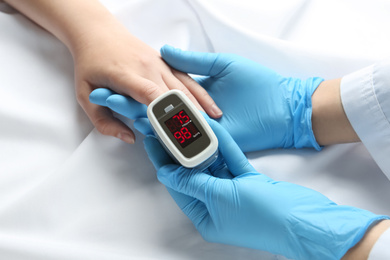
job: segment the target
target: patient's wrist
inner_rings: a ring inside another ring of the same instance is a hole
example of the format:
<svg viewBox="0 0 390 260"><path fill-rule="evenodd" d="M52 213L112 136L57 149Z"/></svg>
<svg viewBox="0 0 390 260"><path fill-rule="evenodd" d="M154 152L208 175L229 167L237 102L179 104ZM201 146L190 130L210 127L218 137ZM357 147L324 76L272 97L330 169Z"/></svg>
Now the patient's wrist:
<svg viewBox="0 0 390 260"><path fill-rule="evenodd" d="M97 0L87 0L81 1L77 0L57 1L45 0L35 1L13 0L6 0L7 3L17 9L23 14L45 29L50 32L58 38L69 48L72 53L81 46L85 45L86 40L96 33L111 29L114 23L116 27L121 27L119 21Z"/></svg>
<svg viewBox="0 0 390 260"><path fill-rule="evenodd" d="M347 252L342 259L343 260L367 260L369 256L370 252L374 245L382 234L389 228L390 228L390 220L382 220L376 224L370 229L369 229L359 243L358 243Z"/></svg>
<svg viewBox="0 0 390 260"><path fill-rule="evenodd" d="M106 38L111 38L108 36L119 30L126 30L124 26L104 7L102 6L99 8L95 8L89 12L87 16L83 17L77 16L81 19L75 23L69 21L63 26L61 34L61 39L67 46L71 52L73 56L78 55L79 52L86 48L89 48L91 44L100 41L100 44L105 44L101 41Z"/></svg>

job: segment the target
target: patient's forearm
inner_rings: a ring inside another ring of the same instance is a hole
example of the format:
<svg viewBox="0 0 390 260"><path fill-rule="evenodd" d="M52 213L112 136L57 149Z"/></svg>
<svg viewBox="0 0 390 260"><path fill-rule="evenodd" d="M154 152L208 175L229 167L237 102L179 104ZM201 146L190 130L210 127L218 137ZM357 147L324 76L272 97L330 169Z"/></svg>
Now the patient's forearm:
<svg viewBox="0 0 390 260"><path fill-rule="evenodd" d="M312 128L317 141L321 145L328 145L340 143L360 142L359 138L352 127L345 113L341 102L340 91L340 85L341 79L335 79L333 80L327 80L322 82L312 96Z"/></svg>
<svg viewBox="0 0 390 260"><path fill-rule="evenodd" d="M88 38L95 33L105 29L107 30L113 26L121 28L122 26L106 8L97 0L69 0L65 1L39 0L28 1L24 0L4 0L9 4L38 24L53 34L68 46L68 47L73 54L78 48L82 48L84 43L84 39Z"/></svg>

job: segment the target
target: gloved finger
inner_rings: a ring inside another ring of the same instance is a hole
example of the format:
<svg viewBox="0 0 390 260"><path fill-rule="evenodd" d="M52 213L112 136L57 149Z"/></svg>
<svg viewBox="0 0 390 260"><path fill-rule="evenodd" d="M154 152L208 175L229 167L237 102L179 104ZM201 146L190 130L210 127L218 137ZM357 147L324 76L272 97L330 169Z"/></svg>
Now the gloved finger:
<svg viewBox="0 0 390 260"><path fill-rule="evenodd" d="M254 168L249 162L244 154L228 132L218 123L216 121L206 118L206 119L213 130L218 139L219 146L219 150L221 154L224 158L226 164L233 175L236 176L249 172L255 172Z"/></svg>
<svg viewBox="0 0 390 260"><path fill-rule="evenodd" d="M190 169L177 165L173 161L156 138L148 136L144 140L144 147L157 172L157 176L160 182L164 184L167 187L181 194L203 201L205 197L206 187L210 178L216 179L215 177L205 174L194 169Z"/></svg>
<svg viewBox="0 0 390 260"><path fill-rule="evenodd" d="M206 53L200 52L182 51L182 50L168 45L164 45L160 51L162 58L172 67L178 70L183 72L214 77L222 72L226 67L229 63L229 59L224 58L228 56L221 56L216 53Z"/></svg>
<svg viewBox="0 0 390 260"><path fill-rule="evenodd" d="M143 142L144 142L144 146L147 153L154 166L157 171L162 167L165 165L170 164L174 164L174 162L172 159L162 146L158 140L154 137L150 136L146 136Z"/></svg>
<svg viewBox="0 0 390 260"><path fill-rule="evenodd" d="M217 171L212 172L212 175L218 178L223 179L233 179L235 177L230 171L227 167L223 167L225 168L222 168Z"/></svg>
<svg viewBox="0 0 390 260"><path fill-rule="evenodd" d="M107 106L106 102L107 98L114 94L116 94L115 92L109 89L105 88L99 88L92 91L89 96L89 101L92 103L102 106Z"/></svg>
<svg viewBox="0 0 390 260"><path fill-rule="evenodd" d="M114 111L128 118L132 119L136 119L142 117L147 117L146 113L147 109L146 105L140 103L132 98L127 96L123 96L118 94L115 94L110 96L106 99L106 103L109 108Z"/></svg>
<svg viewBox="0 0 390 260"><path fill-rule="evenodd" d="M187 195L169 187L167 189L170 194L184 214L186 214L196 227L198 226L200 222L208 212L204 204L197 199L191 196ZM144 140L144 145L149 157L152 162L154 166L158 171L165 165L169 164L173 165L173 162L169 155L166 153L164 149L156 138L148 136ZM180 166L174 165L178 168ZM167 174L171 174L168 171Z"/></svg>
<svg viewBox="0 0 390 260"><path fill-rule="evenodd" d="M196 199L187 195L180 193L168 187L166 187L167 190L170 194L173 199L174 199L176 203L179 207L182 210L186 208L188 204L190 204Z"/></svg>
<svg viewBox="0 0 390 260"><path fill-rule="evenodd" d="M154 136L154 133L152 127L148 118L139 118L134 121L134 128L136 129L144 135L146 136L150 135Z"/></svg>
<svg viewBox="0 0 390 260"><path fill-rule="evenodd" d="M161 167L157 172L157 176L160 182L166 186L178 192L197 199L203 202L205 201L205 197L206 191L209 191L213 189L213 185L221 179L216 178L198 170L194 169L189 169L179 165L175 164L167 164Z"/></svg>
<svg viewBox="0 0 390 260"><path fill-rule="evenodd" d="M224 159L223 156L218 156L216 160L213 164L208 167L209 174L210 174L218 178L225 179L233 179L234 177L231 173L229 169L228 169Z"/></svg>
<svg viewBox="0 0 390 260"><path fill-rule="evenodd" d="M204 88L213 99L213 100L216 99L215 96L213 98L214 92L213 94L213 90L211 87L216 80L220 80L219 79L210 77L208 76L202 76L200 77L193 77L193 78L200 86Z"/></svg>
<svg viewBox="0 0 390 260"><path fill-rule="evenodd" d="M146 136L144 140L145 149L156 170L159 170L163 166L167 164L172 164L173 162L169 156L156 138L150 136ZM182 210L190 203L195 200L194 198L176 191L168 187L166 187L168 191L171 195L175 201Z"/></svg>
<svg viewBox="0 0 390 260"><path fill-rule="evenodd" d="M186 216L192 221L196 228L197 228L204 219L209 216L208 210L204 203L192 197L185 195L167 187L167 189L170 194L175 201L176 203Z"/></svg>

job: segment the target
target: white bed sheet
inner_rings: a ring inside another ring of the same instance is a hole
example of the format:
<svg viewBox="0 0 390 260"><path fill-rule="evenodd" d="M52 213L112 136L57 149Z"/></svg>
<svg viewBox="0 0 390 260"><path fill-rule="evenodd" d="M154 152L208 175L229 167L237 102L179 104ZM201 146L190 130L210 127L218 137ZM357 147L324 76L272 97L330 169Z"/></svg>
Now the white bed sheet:
<svg viewBox="0 0 390 260"><path fill-rule="evenodd" d="M76 102L73 87L73 66L70 54L62 43L21 15L0 13L0 98L0 259L267 259L284 259L265 252L205 242L175 204L163 186L156 180L155 171L149 161L143 148L141 135L137 133L137 144L128 145L114 138L103 136L95 130ZM201 51L232 52L251 58L284 74L298 77L321 76L327 78L340 77L390 55L388 30L390 5L389 1L312 1L284 0L268 1L244 0L158 0L144 0L114 1L103 2L131 32L156 49L167 43L185 49ZM246 154L257 170L277 180L284 180L310 187L323 193L338 203L351 205L367 209L379 214L390 214L390 183L361 144L329 146L319 153L309 149L297 150L269 150Z"/></svg>

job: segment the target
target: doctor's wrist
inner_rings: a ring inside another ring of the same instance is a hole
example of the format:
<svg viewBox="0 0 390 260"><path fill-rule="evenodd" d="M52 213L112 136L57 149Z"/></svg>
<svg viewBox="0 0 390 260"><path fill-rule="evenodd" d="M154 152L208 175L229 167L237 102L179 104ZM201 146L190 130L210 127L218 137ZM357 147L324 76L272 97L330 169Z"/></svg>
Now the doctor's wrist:
<svg viewBox="0 0 390 260"><path fill-rule="evenodd" d="M362 239L343 256L342 260L367 260L372 249L374 245L382 234L389 228L390 228L390 220L382 220L374 225L371 229L368 230Z"/></svg>
<svg viewBox="0 0 390 260"><path fill-rule="evenodd" d="M341 79L325 80L320 84L312 96L312 126L313 132L317 141L321 146L342 143L360 142L360 140L351 125L346 115L341 102L340 91L340 85Z"/></svg>

